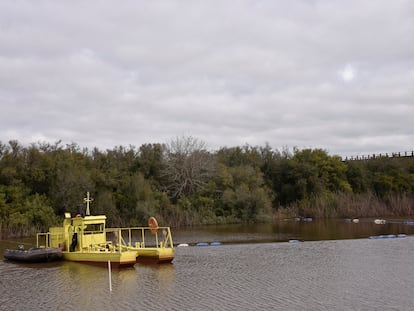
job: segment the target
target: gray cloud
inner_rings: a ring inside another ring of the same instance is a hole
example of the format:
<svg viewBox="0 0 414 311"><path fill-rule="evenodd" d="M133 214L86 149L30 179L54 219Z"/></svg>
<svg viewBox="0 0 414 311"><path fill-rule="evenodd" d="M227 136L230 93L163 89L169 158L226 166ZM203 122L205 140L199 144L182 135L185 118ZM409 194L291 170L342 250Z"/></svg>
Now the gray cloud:
<svg viewBox="0 0 414 311"><path fill-rule="evenodd" d="M414 29L414 4L410 1L304 1L239 0L233 1L124 1L120 3L100 0L63 2L45 0L41 1L2 1L0 7L0 141L16 139L23 143L60 140L77 143L83 147L112 148L117 145L140 145L144 143L167 142L175 136L191 135L203 140L213 149L223 146L263 145L267 142L273 147L325 148L330 154L350 155L413 150L414 135L410 120L414 113L414 56L414 43L410 39Z"/></svg>

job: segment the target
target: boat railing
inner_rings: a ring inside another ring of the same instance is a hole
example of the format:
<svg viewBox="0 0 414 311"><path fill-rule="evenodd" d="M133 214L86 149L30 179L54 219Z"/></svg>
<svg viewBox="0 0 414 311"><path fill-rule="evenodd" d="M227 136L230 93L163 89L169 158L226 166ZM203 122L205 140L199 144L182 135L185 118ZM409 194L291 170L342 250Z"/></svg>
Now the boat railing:
<svg viewBox="0 0 414 311"><path fill-rule="evenodd" d="M173 242L170 227L159 227L155 229L151 227L132 227L128 228L106 228L106 233L114 235L116 236L111 237L117 239L119 244L128 248L173 248Z"/></svg>
<svg viewBox="0 0 414 311"><path fill-rule="evenodd" d="M102 247L102 249L106 248L107 251L126 251L130 249L157 248L174 248L170 227L159 227L155 229L151 227L131 227L129 228L106 228L105 233L106 233L105 242L95 240L93 232L89 235L90 240L87 245L82 245L82 239L79 240L81 249L92 248L90 247L98 248ZM38 233L36 236L36 245L40 248L48 248L52 245L62 247L55 241L65 241L64 232L48 232L46 233Z"/></svg>

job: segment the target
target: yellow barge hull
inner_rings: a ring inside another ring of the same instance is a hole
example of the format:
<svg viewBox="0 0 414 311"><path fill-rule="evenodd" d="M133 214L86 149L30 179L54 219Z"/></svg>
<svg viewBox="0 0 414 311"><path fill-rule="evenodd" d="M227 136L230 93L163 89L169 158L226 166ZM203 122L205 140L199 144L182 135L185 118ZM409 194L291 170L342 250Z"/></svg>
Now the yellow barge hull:
<svg viewBox="0 0 414 311"><path fill-rule="evenodd" d="M174 249L172 248L154 248L148 247L146 248L134 248L134 250L136 250L138 255L136 259L138 263L170 263L173 261L174 257Z"/></svg>
<svg viewBox="0 0 414 311"><path fill-rule="evenodd" d="M108 261L110 261L112 267L116 268L133 266L136 262L137 252L133 251L115 252L92 252L63 252L63 259L65 260L82 263L100 266L108 265Z"/></svg>

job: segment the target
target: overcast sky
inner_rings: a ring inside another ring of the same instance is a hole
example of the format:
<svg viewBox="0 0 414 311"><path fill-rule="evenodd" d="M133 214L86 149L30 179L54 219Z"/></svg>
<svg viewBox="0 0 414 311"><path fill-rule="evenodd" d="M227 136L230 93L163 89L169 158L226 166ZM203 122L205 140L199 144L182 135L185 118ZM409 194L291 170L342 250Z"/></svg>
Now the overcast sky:
<svg viewBox="0 0 414 311"><path fill-rule="evenodd" d="M176 137L192 136L206 143L209 149L214 150L224 146L264 146L267 142L273 149L294 148L322 148L332 155L336 154L344 156L414 150L414 1L388 0L167 0L80 1L38 0L1 0L0 6L0 139L4 144L13 138L23 144L35 142L76 142L80 147L111 149L117 146L139 146L145 143L167 143Z"/></svg>

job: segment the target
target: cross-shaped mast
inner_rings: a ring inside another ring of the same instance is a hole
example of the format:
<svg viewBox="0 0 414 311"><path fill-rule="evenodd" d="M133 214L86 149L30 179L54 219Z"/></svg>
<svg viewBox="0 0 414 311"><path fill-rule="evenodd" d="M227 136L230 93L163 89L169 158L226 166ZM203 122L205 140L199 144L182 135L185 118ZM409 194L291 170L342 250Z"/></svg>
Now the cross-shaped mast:
<svg viewBox="0 0 414 311"><path fill-rule="evenodd" d="M88 197L84 198L84 202L85 202L87 206L86 211L86 215L89 216L90 214L90 202L94 201L93 200L93 198L90 198L90 194L91 193L87 192L87 196Z"/></svg>

